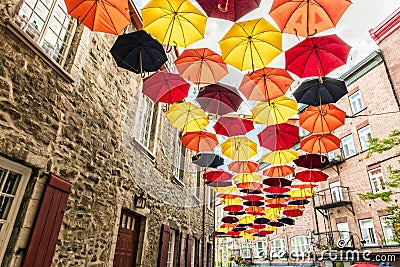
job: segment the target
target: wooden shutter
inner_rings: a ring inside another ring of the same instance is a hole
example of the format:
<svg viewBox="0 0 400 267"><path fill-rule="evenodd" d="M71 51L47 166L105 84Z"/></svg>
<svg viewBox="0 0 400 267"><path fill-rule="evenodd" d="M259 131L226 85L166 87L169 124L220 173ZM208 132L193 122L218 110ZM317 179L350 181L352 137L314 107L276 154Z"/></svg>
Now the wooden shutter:
<svg viewBox="0 0 400 267"><path fill-rule="evenodd" d="M51 173L39 210L27 251L23 266L26 267L43 267L50 266L52 261L57 241L63 218L64 209L65 209L69 194L71 191L71 183L56 175Z"/></svg>
<svg viewBox="0 0 400 267"><path fill-rule="evenodd" d="M191 267L192 253L193 240L192 235L189 234L187 237L186 255L186 267Z"/></svg>
<svg viewBox="0 0 400 267"><path fill-rule="evenodd" d="M186 267L186 263L185 265L186 259L186 249L187 251L186 242L187 234L183 232L182 231L181 235L180 256L179 265L181 267Z"/></svg>
<svg viewBox="0 0 400 267"><path fill-rule="evenodd" d="M159 249L158 266L161 267L165 267L167 266L168 254L168 247L169 239L170 227L166 225L162 225L160 240Z"/></svg>

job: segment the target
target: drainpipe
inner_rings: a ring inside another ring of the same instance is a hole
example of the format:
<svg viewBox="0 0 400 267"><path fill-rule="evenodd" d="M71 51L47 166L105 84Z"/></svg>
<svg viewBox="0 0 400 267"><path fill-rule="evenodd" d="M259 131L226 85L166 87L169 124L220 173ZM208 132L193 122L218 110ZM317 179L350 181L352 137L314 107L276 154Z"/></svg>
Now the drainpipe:
<svg viewBox="0 0 400 267"><path fill-rule="evenodd" d="M204 182L203 187L203 217L202 234L203 232L202 241L201 258L201 260L202 266L206 266L204 265L205 245L206 235L205 231L206 217L206 186Z"/></svg>
<svg viewBox="0 0 400 267"><path fill-rule="evenodd" d="M382 58L386 73L392 90L394 96L398 107L400 111L400 102L399 97L396 91L396 89L393 82L387 63L383 54L381 50L378 50L377 52L380 57Z"/></svg>

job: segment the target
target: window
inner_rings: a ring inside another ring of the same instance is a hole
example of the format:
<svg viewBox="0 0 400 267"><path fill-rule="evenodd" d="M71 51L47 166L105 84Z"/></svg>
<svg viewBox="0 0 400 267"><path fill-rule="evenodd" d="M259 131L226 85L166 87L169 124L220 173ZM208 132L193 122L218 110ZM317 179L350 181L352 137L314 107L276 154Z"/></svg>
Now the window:
<svg viewBox="0 0 400 267"><path fill-rule="evenodd" d="M362 100L360 91L358 91L356 92L350 96L349 97L351 107L353 114L355 114L359 112L364 109L364 106Z"/></svg>
<svg viewBox="0 0 400 267"><path fill-rule="evenodd" d="M386 188L384 184L384 179L381 167L370 170L368 170L368 174L369 176L372 189L373 193L376 193L381 192L386 190Z"/></svg>
<svg viewBox="0 0 400 267"><path fill-rule="evenodd" d="M380 217L380 219L381 225L385 240L385 244L387 245L391 245L398 244L392 240L395 234L393 226L391 219L391 216L383 216L385 217Z"/></svg>
<svg viewBox="0 0 400 267"><path fill-rule="evenodd" d="M251 258L251 251L250 244L248 243L242 243L240 246L240 255L244 258Z"/></svg>
<svg viewBox="0 0 400 267"><path fill-rule="evenodd" d="M195 189L195 195L197 199L200 199L201 190L201 186L202 172L200 168L197 168L196 171L196 176L195 180L196 178L195 184L196 188Z"/></svg>
<svg viewBox="0 0 400 267"><path fill-rule="evenodd" d="M332 201L332 203L335 203L343 201L343 197L342 188L340 186L340 181L338 181L329 184L330 188L331 195Z"/></svg>
<svg viewBox="0 0 400 267"><path fill-rule="evenodd" d="M140 115L140 122L139 137L138 141L146 148L152 151L151 140L153 129L153 119L155 112L155 103L148 97L142 94L141 97L141 105L140 107L141 109L139 113Z"/></svg>
<svg viewBox="0 0 400 267"><path fill-rule="evenodd" d="M271 258L277 258L282 257L285 252L287 251L286 248L286 244L285 239L281 238L277 238L270 241L271 251Z"/></svg>
<svg viewBox="0 0 400 267"><path fill-rule="evenodd" d="M309 252L310 250L310 238L307 236L296 236L291 238L291 243L292 255L295 257L303 256L305 252Z"/></svg>
<svg viewBox="0 0 400 267"><path fill-rule="evenodd" d="M352 242L349 229L349 226L347 222L342 222L344 223L337 223L338 239L339 237L338 243L339 245L339 240L341 244L344 244L344 247L350 247L352 246Z"/></svg>
<svg viewBox="0 0 400 267"><path fill-rule="evenodd" d="M174 267L174 261L175 241L176 231L172 229L170 229L169 236L168 248L168 252L167 267Z"/></svg>
<svg viewBox="0 0 400 267"><path fill-rule="evenodd" d="M174 156L173 173L174 177L180 181L183 184L184 173L186 164L186 152L187 152L185 148L180 140L181 134L180 130L177 130L176 135L175 145L174 152Z"/></svg>
<svg viewBox="0 0 400 267"><path fill-rule="evenodd" d="M266 255L267 255L267 246L266 241L256 241L254 245L254 258L260 258Z"/></svg>
<svg viewBox="0 0 400 267"><path fill-rule="evenodd" d="M208 187L207 185L207 205L208 209L212 210L214 206L214 192L209 185Z"/></svg>
<svg viewBox="0 0 400 267"><path fill-rule="evenodd" d="M359 221L362 238L362 240L364 243L365 241L364 246L372 246L377 245L377 241L373 223L372 219L365 219Z"/></svg>
<svg viewBox="0 0 400 267"><path fill-rule="evenodd" d="M358 130L358 135L360 140L361 146L362 151L363 151L367 150L369 145L369 141L368 140L372 138L371 131L371 129L369 125L366 126Z"/></svg>
<svg viewBox="0 0 400 267"><path fill-rule="evenodd" d="M356 151L352 135L351 134L341 139L341 142L344 155L345 158L348 158L356 154Z"/></svg>
<svg viewBox="0 0 400 267"><path fill-rule="evenodd" d="M35 42L40 46L42 50L58 63L63 65L75 28L75 24L71 17L68 15L64 0L24 0L22 5L15 19L15 23Z"/></svg>
<svg viewBox="0 0 400 267"><path fill-rule="evenodd" d="M4 255L14 224L25 189L31 173L30 169L23 166L2 158L0 158L0 264Z"/></svg>

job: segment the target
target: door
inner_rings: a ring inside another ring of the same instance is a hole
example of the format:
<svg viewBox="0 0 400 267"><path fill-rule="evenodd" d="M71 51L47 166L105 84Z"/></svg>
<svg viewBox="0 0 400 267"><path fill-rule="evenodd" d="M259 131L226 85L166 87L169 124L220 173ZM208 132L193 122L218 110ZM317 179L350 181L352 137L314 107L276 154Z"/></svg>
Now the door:
<svg viewBox="0 0 400 267"><path fill-rule="evenodd" d="M342 191L340 186L340 182L338 181L336 182L330 183L330 187L332 202L333 203L341 202L343 199Z"/></svg>
<svg viewBox="0 0 400 267"><path fill-rule="evenodd" d="M352 247L352 241L350 235L349 226L347 222L342 222L344 223L337 223L337 228L339 240L337 242L339 246L346 247Z"/></svg>
<svg viewBox="0 0 400 267"><path fill-rule="evenodd" d="M118 267L135 267L136 263L138 244L139 235L140 229L141 218L132 214L123 211L121 216L120 225L116 246L113 266Z"/></svg>

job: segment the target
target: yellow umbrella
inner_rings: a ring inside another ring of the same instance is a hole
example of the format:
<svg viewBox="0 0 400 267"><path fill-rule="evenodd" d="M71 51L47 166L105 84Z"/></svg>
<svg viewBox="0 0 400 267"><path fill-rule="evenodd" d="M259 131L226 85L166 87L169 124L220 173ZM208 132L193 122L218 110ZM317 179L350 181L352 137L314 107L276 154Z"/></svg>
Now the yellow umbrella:
<svg viewBox="0 0 400 267"><path fill-rule="evenodd" d="M268 231L276 231L277 229L277 228L272 226L268 226L264 228L263 229L263 230Z"/></svg>
<svg viewBox="0 0 400 267"><path fill-rule="evenodd" d="M184 103L176 103L172 105L170 109L166 113L166 115L170 121L173 126L181 129L185 132L201 131L210 123L204 111L200 108L189 102Z"/></svg>
<svg viewBox="0 0 400 267"><path fill-rule="evenodd" d="M293 150L277 150L279 151L270 152L262 156L262 160L263 162L267 162L271 164L285 164L290 162L298 158L298 152Z"/></svg>
<svg viewBox="0 0 400 267"><path fill-rule="evenodd" d="M252 224L254 222L255 218L255 216L251 215L246 215L242 217L241 217L238 222L238 224Z"/></svg>
<svg viewBox="0 0 400 267"><path fill-rule="evenodd" d="M215 231L218 232L224 233L223 232L225 233L228 232L230 228L219 228Z"/></svg>
<svg viewBox="0 0 400 267"><path fill-rule="evenodd" d="M164 45L186 47L195 42L201 39L203 39L204 35L207 17L188 0L151 0L146 6L142 8L143 25L145 30L152 35Z"/></svg>
<svg viewBox="0 0 400 267"><path fill-rule="evenodd" d="M233 177L232 179L240 183L244 183L253 182L261 181L262 179L263 178L259 175L252 173L241 173L243 174L238 174Z"/></svg>
<svg viewBox="0 0 400 267"><path fill-rule="evenodd" d="M236 199L225 199L221 200L221 204L228 206L233 205L239 205L243 203L243 200L239 198L234 198Z"/></svg>
<svg viewBox="0 0 400 267"><path fill-rule="evenodd" d="M237 190L236 186L229 186L225 187L211 187L212 190L217 192L226 194L231 193L233 193L237 191Z"/></svg>
<svg viewBox="0 0 400 267"><path fill-rule="evenodd" d="M255 238L256 237L251 234L243 232L241 232L240 235L241 236L245 239L248 240L254 240Z"/></svg>
<svg viewBox="0 0 400 267"><path fill-rule="evenodd" d="M310 188L306 188L304 189L289 191L288 194L293 198L307 198L311 197L315 194L315 190L314 190Z"/></svg>
<svg viewBox="0 0 400 267"><path fill-rule="evenodd" d="M282 35L280 31L274 27L263 18L235 23L220 41L219 44L221 49L223 61L241 70L256 69L265 67L269 63L282 52Z"/></svg>
<svg viewBox="0 0 400 267"><path fill-rule="evenodd" d="M267 125L280 124L285 122L289 120L292 116L296 114L298 110L298 106L296 100L289 98L285 96L281 96L266 102L261 102L256 105L252 110L253 118L254 123L261 123Z"/></svg>
<svg viewBox="0 0 400 267"><path fill-rule="evenodd" d="M264 209L265 215L263 215L263 217L271 220L275 220L280 218L282 217L278 214L283 211L283 208L269 208L269 207Z"/></svg>
<svg viewBox="0 0 400 267"><path fill-rule="evenodd" d="M229 138L225 141L225 142L221 144L222 154L234 160L248 160L252 157L257 154L257 144L247 137L243 136L237 136Z"/></svg>

